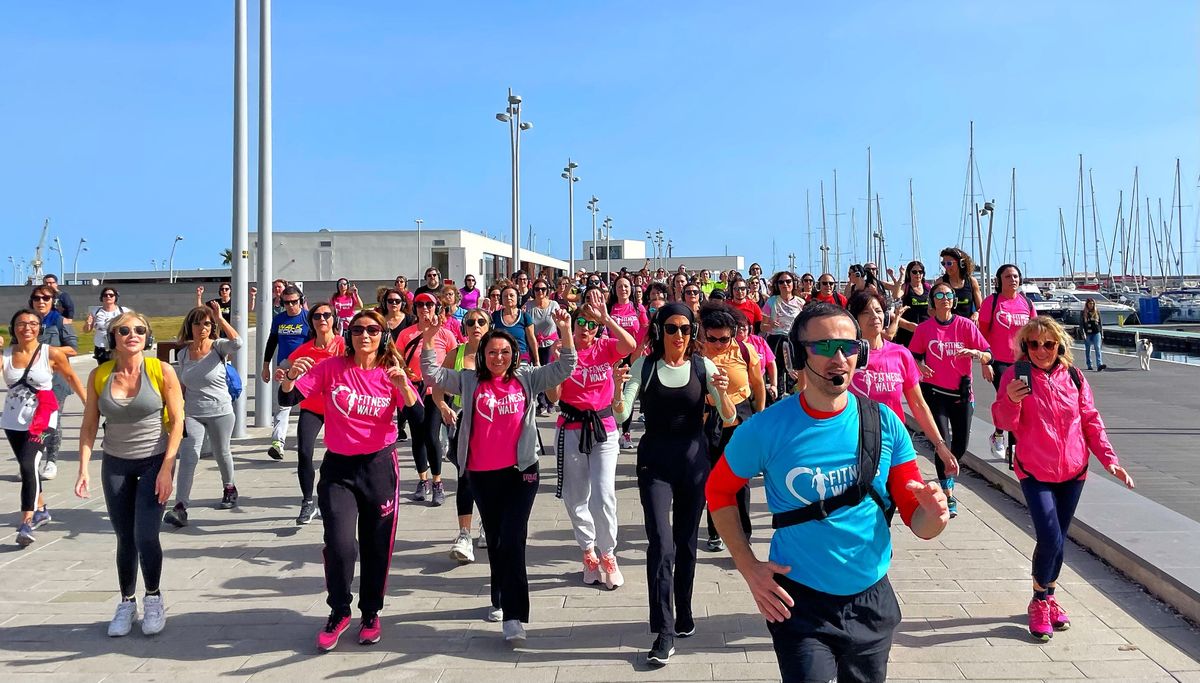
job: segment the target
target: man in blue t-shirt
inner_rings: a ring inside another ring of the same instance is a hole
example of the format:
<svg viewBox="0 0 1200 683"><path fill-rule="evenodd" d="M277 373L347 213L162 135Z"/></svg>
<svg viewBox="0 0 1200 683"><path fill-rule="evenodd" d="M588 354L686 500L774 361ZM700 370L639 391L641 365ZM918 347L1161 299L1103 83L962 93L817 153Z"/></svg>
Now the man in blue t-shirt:
<svg viewBox="0 0 1200 683"><path fill-rule="evenodd" d="M859 473L859 404L847 395L862 343L856 322L844 308L818 302L803 309L789 335L806 380L804 392L789 400L782 400L747 420L735 433L708 479L707 498L715 525L749 587L771 633L783 681L884 682L893 632L900 620L900 610L887 577L892 551L889 524L882 507L894 504L916 536L930 540L940 534L949 520L947 500L937 484L922 481L910 438L899 418L890 409L879 410L882 442L878 470L870 473ZM771 541L769 561L758 561L740 527L735 494L748 480L761 473L764 479L768 508L776 515L825 501L855 486L860 476L869 476L878 501L869 495L856 504L837 508L829 516L778 528Z"/></svg>
<svg viewBox="0 0 1200 683"><path fill-rule="evenodd" d="M268 339L267 337L261 376L263 382L269 383L271 379L271 359L273 354L277 365L289 357L292 352L307 340L310 329L302 294L298 287L291 285L284 288L280 296L280 303L285 309L272 318ZM274 460L282 460L291 406L277 406L273 419L272 442L267 454Z"/></svg>

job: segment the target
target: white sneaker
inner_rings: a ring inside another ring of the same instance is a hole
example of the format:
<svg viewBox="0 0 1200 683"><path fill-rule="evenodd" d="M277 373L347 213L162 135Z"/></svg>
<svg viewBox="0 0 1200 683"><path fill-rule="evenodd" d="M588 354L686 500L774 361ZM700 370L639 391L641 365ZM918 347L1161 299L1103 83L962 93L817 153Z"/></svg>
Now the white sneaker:
<svg viewBox="0 0 1200 683"><path fill-rule="evenodd" d="M41 478L45 480L52 480L56 478L58 472L56 462L47 460L43 464Z"/></svg>
<svg viewBox="0 0 1200 683"><path fill-rule="evenodd" d="M626 450L634 448L633 442L631 436L629 432L625 432L622 436L620 442L620 449Z"/></svg>
<svg viewBox="0 0 1200 683"><path fill-rule="evenodd" d="M504 621L502 627L505 640L511 642L522 642L526 640L527 634L520 620L514 619Z"/></svg>
<svg viewBox="0 0 1200 683"><path fill-rule="evenodd" d="M165 608L162 595L147 595L144 599L144 613L141 628L144 635L154 635L160 633L165 626Z"/></svg>
<svg viewBox="0 0 1200 683"><path fill-rule="evenodd" d="M131 630L133 622L137 617L137 604L134 600L123 601L118 604L115 614L108 627L107 633L111 637L120 637L128 635Z"/></svg>
<svg viewBox="0 0 1200 683"><path fill-rule="evenodd" d="M475 561L473 545L469 530L462 529L452 544L449 554L452 559L462 564L467 564Z"/></svg>
<svg viewBox="0 0 1200 683"><path fill-rule="evenodd" d="M997 458L1003 458L1005 454L1007 443L1004 433L998 434L993 433L989 438L992 455Z"/></svg>
<svg viewBox="0 0 1200 683"><path fill-rule="evenodd" d="M487 620L491 622L499 622L503 621L503 610L499 607L488 607Z"/></svg>

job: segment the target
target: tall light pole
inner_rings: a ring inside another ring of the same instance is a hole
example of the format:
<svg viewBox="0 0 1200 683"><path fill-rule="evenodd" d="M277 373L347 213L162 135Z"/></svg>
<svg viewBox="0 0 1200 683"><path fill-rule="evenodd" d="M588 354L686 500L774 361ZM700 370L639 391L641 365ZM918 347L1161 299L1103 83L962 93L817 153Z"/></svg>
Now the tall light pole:
<svg viewBox="0 0 1200 683"><path fill-rule="evenodd" d="M603 226L606 232L605 242L606 258L606 268L604 282L609 282L611 277L611 252L610 245L612 226L612 220L610 216L607 216L603 223Z"/></svg>
<svg viewBox="0 0 1200 683"><path fill-rule="evenodd" d="M13 284L16 285L18 284L16 271L17 267L16 262L13 256L8 256L7 259L10 264L12 268L13 276Z"/></svg>
<svg viewBox="0 0 1200 683"><path fill-rule="evenodd" d="M592 214L592 243L593 266L592 273L598 271L597 256L597 225L596 218L598 211L598 199L594 194L586 206Z"/></svg>
<svg viewBox="0 0 1200 683"><path fill-rule="evenodd" d="M414 270L414 277L418 277L417 273L423 273L421 263L421 257L420 253L421 247L421 227L423 223L423 219L418 218L413 220L415 221L417 231L416 258L416 266Z"/></svg>
<svg viewBox="0 0 1200 683"><path fill-rule="evenodd" d="M663 252L662 248L664 241L664 231L660 229L655 232L655 251L658 261L658 267L665 267L665 261L663 257Z"/></svg>
<svg viewBox="0 0 1200 683"><path fill-rule="evenodd" d="M257 286L264 293L256 300L256 331L258 340L266 340L270 331L273 300L267 293L273 278L273 194L272 75L271 0L260 0L259 117L257 266ZM273 393L271 385L259 377L256 384L254 427L266 427L272 424ZM258 368L264 366L269 360L265 343L256 344L256 358Z"/></svg>
<svg viewBox="0 0 1200 683"><path fill-rule="evenodd" d="M496 114L497 120L508 123L510 130L511 167L512 180L512 261L510 274L514 274L521 268L520 253L520 143L521 133L532 128L532 122L521 121L521 108L522 98L509 88L507 101L508 105L504 112Z"/></svg>
<svg viewBox="0 0 1200 683"><path fill-rule="evenodd" d="M569 158L568 164L562 172L561 177L567 180L569 200L569 272L573 278L575 270L574 245L575 247L574 226L573 201L573 185L581 179L574 175L574 170L579 166Z"/></svg>
<svg viewBox="0 0 1200 683"><path fill-rule="evenodd" d="M87 251L89 250L84 244L88 241L84 238L80 238L75 255L73 265L73 280L78 281L78 262L81 251Z"/></svg>
<svg viewBox="0 0 1200 683"><path fill-rule="evenodd" d="M169 259L169 283L175 283L175 276L173 262L175 252L178 242L184 239L182 235L177 235L173 241Z"/></svg>
<svg viewBox="0 0 1200 683"><path fill-rule="evenodd" d="M248 83L247 34L247 0L235 0L234 41L233 148L231 246L231 322L240 338L249 341L248 295L249 279L248 265L249 257L248 174ZM244 391L234 403L235 424L233 438L245 438L246 394ZM248 377L259 368L250 368L249 344L244 344L236 351L234 366L242 377ZM257 339L257 345L266 344L266 339Z"/></svg>
<svg viewBox="0 0 1200 683"><path fill-rule="evenodd" d="M59 274L59 278L60 282L65 279L65 265L61 242L60 242L59 237L55 236L54 239L54 245L50 249L58 253L60 263Z"/></svg>

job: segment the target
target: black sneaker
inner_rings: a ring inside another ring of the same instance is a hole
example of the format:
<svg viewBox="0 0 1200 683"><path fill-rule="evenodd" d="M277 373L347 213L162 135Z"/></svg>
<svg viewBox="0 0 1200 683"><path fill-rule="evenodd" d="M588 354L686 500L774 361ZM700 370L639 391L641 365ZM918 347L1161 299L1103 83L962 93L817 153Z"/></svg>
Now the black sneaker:
<svg viewBox="0 0 1200 683"><path fill-rule="evenodd" d="M437 507L442 505L445 503L446 497L443 483L440 481L432 483L432 490L430 502L430 506Z"/></svg>
<svg viewBox="0 0 1200 683"><path fill-rule="evenodd" d="M225 485L222 499L219 505L219 509L231 509L236 506L238 498L238 492L235 485Z"/></svg>
<svg viewBox="0 0 1200 683"><path fill-rule="evenodd" d="M313 500L303 500L299 514L296 520L296 525L308 525L317 515L318 509Z"/></svg>
<svg viewBox="0 0 1200 683"><path fill-rule="evenodd" d="M664 666L668 663L671 656L675 653L674 643L674 636L663 633L658 635L653 645L647 655L647 662L652 665Z"/></svg>
<svg viewBox="0 0 1200 683"><path fill-rule="evenodd" d="M675 631L675 636L681 638L686 638L696 634L696 626L693 618L680 618L676 620Z"/></svg>
<svg viewBox="0 0 1200 683"><path fill-rule="evenodd" d="M705 549L709 552L720 552L725 550L725 544L719 536L710 536L706 543Z"/></svg>
<svg viewBox="0 0 1200 683"><path fill-rule="evenodd" d="M188 525L188 514L184 503L179 502L170 510L164 515L163 521L177 528L181 528Z"/></svg>

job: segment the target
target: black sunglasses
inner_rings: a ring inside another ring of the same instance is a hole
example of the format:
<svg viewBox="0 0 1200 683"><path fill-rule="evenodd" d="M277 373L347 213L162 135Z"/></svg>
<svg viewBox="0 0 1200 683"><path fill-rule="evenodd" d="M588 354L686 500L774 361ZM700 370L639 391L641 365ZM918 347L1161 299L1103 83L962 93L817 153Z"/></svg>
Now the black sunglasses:
<svg viewBox="0 0 1200 683"><path fill-rule="evenodd" d="M281 303L285 305L299 305L300 301L299 299L290 299L288 300L281 300Z"/></svg>
<svg viewBox="0 0 1200 683"><path fill-rule="evenodd" d="M483 318L471 318L463 321L463 327L485 327L489 325L489 321Z"/></svg>
<svg viewBox="0 0 1200 683"><path fill-rule="evenodd" d="M312 318L315 320L326 320L331 319L335 316L332 312L328 311L312 313Z"/></svg>
<svg viewBox="0 0 1200 683"><path fill-rule="evenodd" d="M415 304L416 308L432 308L436 306L436 304L432 302L423 301Z"/></svg>
<svg viewBox="0 0 1200 683"><path fill-rule="evenodd" d="M29 298L34 301L50 301L54 298L52 296L44 295L34 295Z"/></svg>
<svg viewBox="0 0 1200 683"><path fill-rule="evenodd" d="M116 329L116 333L121 336L128 336L132 333L135 333L140 336L144 336L148 333L148 328L141 325L135 326L121 326Z"/></svg>
<svg viewBox="0 0 1200 683"><path fill-rule="evenodd" d="M682 334L682 336L691 336L692 330L692 326L689 324L679 325L671 323L665 323L663 326L664 332L669 335L677 335Z"/></svg>
<svg viewBox="0 0 1200 683"><path fill-rule="evenodd" d="M1050 340L1045 341L1033 340L1027 340L1025 343L1028 348L1032 350L1036 350L1040 348L1043 348L1047 350L1054 350L1058 345L1058 341Z"/></svg>
<svg viewBox="0 0 1200 683"><path fill-rule="evenodd" d="M403 303L403 299L395 298L388 298L386 301L387 304L392 305L399 305Z"/></svg>
<svg viewBox="0 0 1200 683"><path fill-rule="evenodd" d="M350 332L352 336L362 336L364 333L372 337L379 336L383 329L377 325L369 325L365 326L361 325L354 325L350 327Z"/></svg>
<svg viewBox="0 0 1200 683"><path fill-rule="evenodd" d="M726 345L732 340L732 336L727 336L715 337L711 335L706 335L706 339L709 343L722 345Z"/></svg>

